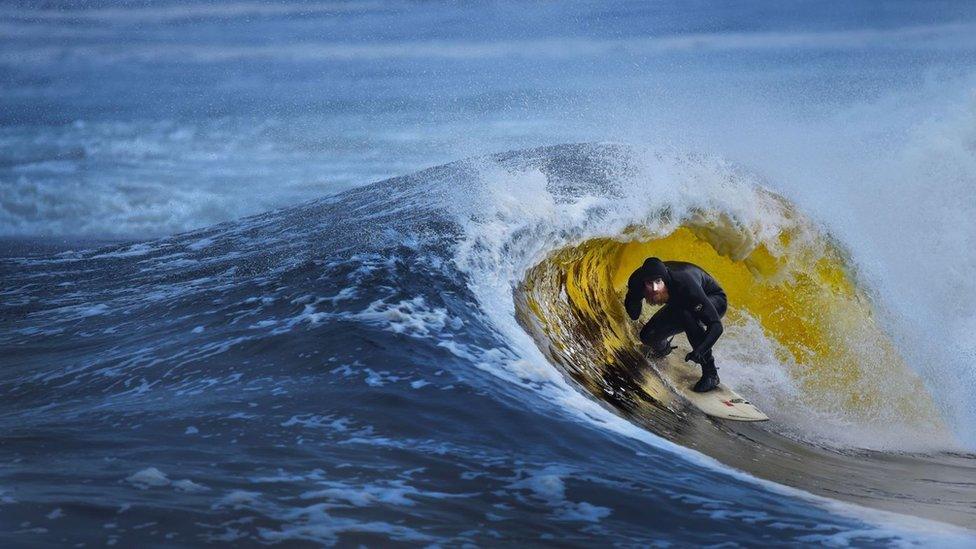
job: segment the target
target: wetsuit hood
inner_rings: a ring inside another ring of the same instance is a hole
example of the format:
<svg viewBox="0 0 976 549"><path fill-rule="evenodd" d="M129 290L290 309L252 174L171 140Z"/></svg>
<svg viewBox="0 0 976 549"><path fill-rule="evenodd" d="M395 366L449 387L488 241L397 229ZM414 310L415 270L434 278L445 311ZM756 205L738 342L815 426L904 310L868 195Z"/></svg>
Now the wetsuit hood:
<svg viewBox="0 0 976 549"><path fill-rule="evenodd" d="M667 287L671 288L672 278L669 268L658 258L652 257L645 260L643 264L635 273L637 277L632 277L630 283L642 286L644 282L649 280L662 279Z"/></svg>

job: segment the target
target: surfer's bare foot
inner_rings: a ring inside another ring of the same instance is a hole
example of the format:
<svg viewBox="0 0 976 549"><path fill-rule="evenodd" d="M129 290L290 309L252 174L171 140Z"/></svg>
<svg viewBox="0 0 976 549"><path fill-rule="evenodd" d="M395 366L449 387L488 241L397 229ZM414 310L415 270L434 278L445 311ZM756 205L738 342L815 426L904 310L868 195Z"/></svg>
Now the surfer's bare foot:
<svg viewBox="0 0 976 549"><path fill-rule="evenodd" d="M713 390L718 387L720 380L717 374L704 374L691 390L701 393L707 392Z"/></svg>

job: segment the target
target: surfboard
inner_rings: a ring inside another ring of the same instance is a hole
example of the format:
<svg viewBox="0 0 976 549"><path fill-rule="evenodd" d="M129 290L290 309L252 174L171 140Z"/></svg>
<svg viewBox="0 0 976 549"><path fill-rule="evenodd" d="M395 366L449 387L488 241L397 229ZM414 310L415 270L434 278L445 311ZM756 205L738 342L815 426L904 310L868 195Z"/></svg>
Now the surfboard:
<svg viewBox="0 0 976 549"><path fill-rule="evenodd" d="M647 358L655 369L672 389L691 404L709 416L722 419L738 421L768 421L769 417L723 382L714 390L704 393L693 392L692 388L701 376L700 365L681 360L686 352L679 348L663 359Z"/></svg>

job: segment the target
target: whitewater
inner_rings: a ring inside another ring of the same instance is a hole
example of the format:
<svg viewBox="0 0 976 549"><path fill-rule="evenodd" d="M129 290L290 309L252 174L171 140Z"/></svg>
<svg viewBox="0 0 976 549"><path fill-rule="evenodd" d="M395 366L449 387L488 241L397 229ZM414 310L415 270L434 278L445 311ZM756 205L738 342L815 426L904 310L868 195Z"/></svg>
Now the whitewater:
<svg viewBox="0 0 976 549"><path fill-rule="evenodd" d="M735 14L716 4L685 12L675 7L498 5L487 15L469 6L358 3L105 5L86 9L3 8L5 74L0 157L0 427L0 539L8 546L154 545L694 545L971 546L974 526L976 307L975 256L976 121L972 65L976 16L961 7L906 4L879 15L859 6L789 13L756 3ZM730 296L726 332L714 350L722 377L773 418L759 425L716 422L684 404L646 362L621 302L627 275L649 255L696 262L715 275Z"/></svg>

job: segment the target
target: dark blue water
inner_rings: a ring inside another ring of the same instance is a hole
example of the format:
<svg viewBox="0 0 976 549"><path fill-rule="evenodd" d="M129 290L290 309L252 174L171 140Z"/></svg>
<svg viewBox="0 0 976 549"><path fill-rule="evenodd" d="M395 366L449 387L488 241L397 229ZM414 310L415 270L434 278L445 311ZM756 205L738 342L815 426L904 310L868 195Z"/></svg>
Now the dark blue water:
<svg viewBox="0 0 976 549"><path fill-rule="evenodd" d="M0 10L0 233L6 239L0 269L0 537L9 546L266 544L547 545L762 544L967 545L969 531L834 501L758 479L662 438L587 395L540 356L509 313L513 284L558 241L614 235L664 209L702 206L676 193L635 205L607 184L635 173L602 150L583 154L571 147L440 166L471 155L580 140L653 141L685 161L704 149L752 167L845 238L868 277L883 290L913 276L888 255L908 248L924 259L952 257L969 266L966 190L972 183L970 103L976 15L967 3L823 4L518 4L344 3L180 3L5 4ZM902 311L935 316L946 302L967 302L976 292L962 268L924 295L890 306L891 328L900 335ZM966 334L943 332L946 360L918 365L932 387L970 366ZM972 424L969 401L947 392L942 409L952 426ZM908 211L938 220L921 234L898 222ZM554 173L571 180L553 197L544 192ZM973 321L970 312L953 310L958 325ZM699 171L681 168L673 177L701 178ZM881 196L891 198L891 208L870 208ZM917 186L937 189L915 201ZM931 247L932 235L956 234Z"/></svg>

